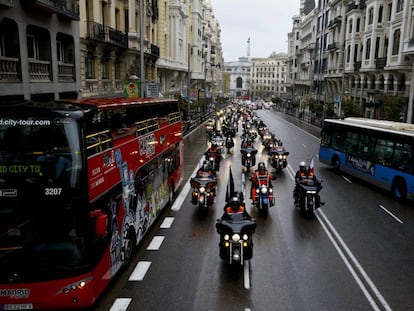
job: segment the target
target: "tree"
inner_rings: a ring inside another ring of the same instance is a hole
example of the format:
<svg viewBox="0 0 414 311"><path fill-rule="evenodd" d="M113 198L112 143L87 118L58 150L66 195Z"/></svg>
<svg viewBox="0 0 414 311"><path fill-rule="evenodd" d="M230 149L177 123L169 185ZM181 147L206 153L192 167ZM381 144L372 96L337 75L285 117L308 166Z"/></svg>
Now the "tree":
<svg viewBox="0 0 414 311"><path fill-rule="evenodd" d="M341 106L344 118L345 117L359 117L363 116L362 110L358 102L354 100L349 97L345 97L343 101Z"/></svg>
<svg viewBox="0 0 414 311"><path fill-rule="evenodd" d="M384 111L383 118L386 120L397 121L401 121L400 117L401 117L400 113L404 102L404 99L399 96L389 95L384 95L383 108L383 113Z"/></svg>

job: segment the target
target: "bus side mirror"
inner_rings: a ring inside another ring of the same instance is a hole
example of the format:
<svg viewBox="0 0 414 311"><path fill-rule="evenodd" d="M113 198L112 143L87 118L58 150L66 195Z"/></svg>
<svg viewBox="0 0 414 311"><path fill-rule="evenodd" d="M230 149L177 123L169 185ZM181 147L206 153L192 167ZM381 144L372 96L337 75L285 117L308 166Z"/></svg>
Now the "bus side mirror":
<svg viewBox="0 0 414 311"><path fill-rule="evenodd" d="M95 210L90 212L90 216L94 222L95 226L95 233L97 237L103 237L106 235L107 231L108 222L108 218L107 214L105 214L100 210Z"/></svg>

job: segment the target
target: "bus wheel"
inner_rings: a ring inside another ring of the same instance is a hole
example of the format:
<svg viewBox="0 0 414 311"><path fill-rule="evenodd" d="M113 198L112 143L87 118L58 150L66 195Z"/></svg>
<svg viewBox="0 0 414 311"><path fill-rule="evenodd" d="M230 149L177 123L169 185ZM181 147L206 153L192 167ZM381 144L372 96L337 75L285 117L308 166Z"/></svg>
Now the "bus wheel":
<svg viewBox="0 0 414 311"><path fill-rule="evenodd" d="M131 226L128 230L124 243L123 251L124 255L123 257L124 259L124 266L128 266L130 264L133 253L136 243L136 237L134 231L134 230Z"/></svg>
<svg viewBox="0 0 414 311"><path fill-rule="evenodd" d="M393 182L391 190L392 194L392 195L395 199L402 200L406 198L407 194L407 187L406 183L403 178L396 178Z"/></svg>

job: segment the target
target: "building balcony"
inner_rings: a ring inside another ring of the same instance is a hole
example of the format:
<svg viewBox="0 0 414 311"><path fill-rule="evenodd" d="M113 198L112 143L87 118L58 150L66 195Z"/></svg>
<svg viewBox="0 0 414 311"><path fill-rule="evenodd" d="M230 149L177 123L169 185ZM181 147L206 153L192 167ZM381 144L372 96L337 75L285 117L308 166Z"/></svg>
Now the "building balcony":
<svg viewBox="0 0 414 311"><path fill-rule="evenodd" d="M73 64L69 63L58 62L58 76L59 82L74 82L75 80L75 68Z"/></svg>
<svg viewBox="0 0 414 311"><path fill-rule="evenodd" d="M331 52L335 52L333 51L337 50L338 46L337 48L337 43L335 42L328 44L327 49L327 51Z"/></svg>
<svg viewBox="0 0 414 311"><path fill-rule="evenodd" d="M29 60L29 78L30 82L50 82L52 81L51 72L51 62L49 61L35 60Z"/></svg>
<svg viewBox="0 0 414 311"><path fill-rule="evenodd" d="M20 62L18 58L6 57L0 57L0 82L17 82L21 81L20 66Z"/></svg>
<svg viewBox="0 0 414 311"><path fill-rule="evenodd" d="M120 31L108 26L103 26L105 25L95 22L87 21L87 38L94 40L108 43L119 47L126 48L128 47L128 38L126 33Z"/></svg>
<svg viewBox="0 0 414 311"><path fill-rule="evenodd" d="M387 61L386 57L382 58L379 58L375 60L375 69L378 69L383 70L386 65L386 59Z"/></svg>
<svg viewBox="0 0 414 311"><path fill-rule="evenodd" d="M73 20L80 20L79 11L79 0L58 0L60 1L54 0L28 0L23 2L26 4L34 7L50 14L56 14L63 17ZM6 0L2 0L3 2ZM6 1L9 2L11 1Z"/></svg>
<svg viewBox="0 0 414 311"><path fill-rule="evenodd" d="M158 46L151 44L150 51L151 51L151 55L152 55L158 58L160 55L160 50Z"/></svg>
<svg viewBox="0 0 414 311"><path fill-rule="evenodd" d="M348 3L347 13L353 10L360 9L364 9L366 7L365 0L361 0L359 4L355 3L355 1L350 3L349 5Z"/></svg>
<svg viewBox="0 0 414 311"><path fill-rule="evenodd" d="M21 83L21 64L19 58L4 57L0 57L0 83L6 82L7 83ZM51 65L50 61L35 60L29 60L29 78L30 82L52 82ZM76 79L75 74L75 67L73 63L68 63L58 62L58 76L59 82L75 82Z"/></svg>
<svg viewBox="0 0 414 311"><path fill-rule="evenodd" d="M332 27L339 26L341 24L342 20L342 16L338 16L334 18L335 19L330 20L327 27L330 28L334 28Z"/></svg>
<svg viewBox="0 0 414 311"><path fill-rule="evenodd" d="M411 38L407 41L404 42L403 47L403 53L407 55L414 55L414 37L412 38Z"/></svg>

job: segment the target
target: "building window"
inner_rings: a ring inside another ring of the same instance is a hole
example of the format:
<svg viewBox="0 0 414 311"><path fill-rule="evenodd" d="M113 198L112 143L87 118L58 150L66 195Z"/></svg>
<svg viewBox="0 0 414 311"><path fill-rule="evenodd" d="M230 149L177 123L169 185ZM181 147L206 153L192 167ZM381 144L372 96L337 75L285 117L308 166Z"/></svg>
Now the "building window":
<svg viewBox="0 0 414 311"><path fill-rule="evenodd" d="M391 1L388 5L388 21L392 20L391 19L392 13L392 3Z"/></svg>
<svg viewBox="0 0 414 311"><path fill-rule="evenodd" d="M394 76L392 75L390 75L388 82L388 90L394 90Z"/></svg>
<svg viewBox="0 0 414 311"><path fill-rule="evenodd" d="M360 18L357 18L356 23L356 32L359 33L360 31Z"/></svg>
<svg viewBox="0 0 414 311"><path fill-rule="evenodd" d="M65 61L64 52L64 47L62 42L61 41L57 41L57 61L59 62L63 62Z"/></svg>
<svg viewBox="0 0 414 311"><path fill-rule="evenodd" d="M371 7L368 12L368 25L371 25L373 22L373 11L374 11L373 7Z"/></svg>
<svg viewBox="0 0 414 311"><path fill-rule="evenodd" d="M366 50L365 59L369 59L370 57L371 40L372 39L367 39L366 44Z"/></svg>
<svg viewBox="0 0 414 311"><path fill-rule="evenodd" d="M378 23L382 23L383 9L383 7L382 4L379 8L378 13Z"/></svg>
<svg viewBox="0 0 414 311"><path fill-rule="evenodd" d="M38 40L36 36L32 35L27 35L27 50L28 58L31 59L39 59L39 49Z"/></svg>
<svg viewBox="0 0 414 311"><path fill-rule="evenodd" d="M403 11L404 1L405 0L397 0L396 13Z"/></svg>
<svg viewBox="0 0 414 311"><path fill-rule="evenodd" d="M393 40L393 44L392 55L397 55L399 52L400 33L400 29L398 29L394 31Z"/></svg>
<svg viewBox="0 0 414 311"><path fill-rule="evenodd" d="M243 88L243 81L241 77L237 77L239 78L236 78L236 88Z"/></svg>
<svg viewBox="0 0 414 311"><path fill-rule="evenodd" d="M102 79L109 79L109 61L107 57L103 57L102 60Z"/></svg>
<svg viewBox="0 0 414 311"><path fill-rule="evenodd" d="M94 71L95 63L93 54L90 52L88 52L86 57L85 60L85 73L86 79L95 79L95 73Z"/></svg>
<svg viewBox="0 0 414 311"><path fill-rule="evenodd" d="M378 37L376 38L375 49L375 54L374 58L377 59L379 55L380 41L380 37Z"/></svg>
<svg viewBox="0 0 414 311"><path fill-rule="evenodd" d="M350 50L351 46L349 45L348 44L347 49L346 62L349 63L350 61Z"/></svg>
<svg viewBox="0 0 414 311"><path fill-rule="evenodd" d="M353 21L351 18L349 21L349 31L348 31L351 35L352 31L352 25Z"/></svg>
<svg viewBox="0 0 414 311"><path fill-rule="evenodd" d="M3 33L0 33L0 56L2 57L6 56L5 52L5 48L4 37Z"/></svg>
<svg viewBox="0 0 414 311"><path fill-rule="evenodd" d="M358 58L358 45L357 43L354 47L354 57L353 61L356 62Z"/></svg>
<svg viewBox="0 0 414 311"><path fill-rule="evenodd" d="M121 64L120 59L117 58L114 63L114 70L115 78L116 80L120 80L121 76L121 71L120 73L121 68Z"/></svg>

